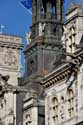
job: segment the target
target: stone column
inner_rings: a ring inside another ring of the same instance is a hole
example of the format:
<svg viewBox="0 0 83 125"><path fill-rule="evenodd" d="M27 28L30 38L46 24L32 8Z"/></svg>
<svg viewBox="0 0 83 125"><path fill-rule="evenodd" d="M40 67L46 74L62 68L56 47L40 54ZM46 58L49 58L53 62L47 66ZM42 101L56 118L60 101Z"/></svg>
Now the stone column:
<svg viewBox="0 0 83 125"><path fill-rule="evenodd" d="M68 36L67 47L67 52L70 52L71 53L70 47L69 46L71 45L71 41L69 37Z"/></svg>
<svg viewBox="0 0 83 125"><path fill-rule="evenodd" d="M75 41L75 35L73 27L72 29L72 53L74 53L75 49L74 45Z"/></svg>
<svg viewBox="0 0 83 125"><path fill-rule="evenodd" d="M61 0L61 19L63 23L64 21L64 0Z"/></svg>
<svg viewBox="0 0 83 125"><path fill-rule="evenodd" d="M73 45L74 43L74 35L72 35L72 52L73 54L75 50Z"/></svg>
<svg viewBox="0 0 83 125"><path fill-rule="evenodd" d="M49 1L46 5L46 17L47 19L51 18L51 12L52 14L51 9L51 3Z"/></svg>
<svg viewBox="0 0 83 125"><path fill-rule="evenodd" d="M61 18L61 2L60 1L62 0L56 0L56 6L57 14L56 12L57 16L57 20L60 20Z"/></svg>
<svg viewBox="0 0 83 125"><path fill-rule="evenodd" d="M32 14L33 12L32 17L32 24L34 24L36 20L37 13L35 12L37 12L36 7L37 9L36 5L36 1L34 0L32 0Z"/></svg>
<svg viewBox="0 0 83 125"><path fill-rule="evenodd" d="M37 0L37 21L41 20L40 19L41 13L41 4L40 0Z"/></svg>

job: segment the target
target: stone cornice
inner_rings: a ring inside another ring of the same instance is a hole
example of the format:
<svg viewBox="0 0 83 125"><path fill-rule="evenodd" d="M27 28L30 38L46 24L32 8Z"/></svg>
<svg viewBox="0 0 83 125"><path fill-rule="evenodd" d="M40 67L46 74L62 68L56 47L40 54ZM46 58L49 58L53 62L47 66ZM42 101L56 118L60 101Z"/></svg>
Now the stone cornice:
<svg viewBox="0 0 83 125"><path fill-rule="evenodd" d="M35 49L36 48L38 48L36 47L42 45L49 46L49 45L53 47L59 46L62 47L62 44L58 42L57 43L53 42L49 42L45 40L49 38L49 39L53 39L51 38L55 39L56 38L57 39L59 38L57 38L53 36L49 37L50 36L37 36L36 38L29 43L26 47L24 51L26 54L27 50L28 52Z"/></svg>
<svg viewBox="0 0 83 125"><path fill-rule="evenodd" d="M21 44L14 44L13 42L13 44L5 42L4 43L0 42L0 47L5 47L9 48L22 49L23 47L23 45Z"/></svg>
<svg viewBox="0 0 83 125"><path fill-rule="evenodd" d="M13 36L8 35L0 34L0 46L10 47L8 46L10 46L14 48L22 48L23 47L22 42L22 38L21 37Z"/></svg>
<svg viewBox="0 0 83 125"><path fill-rule="evenodd" d="M81 11L82 7L81 4L74 4L76 3L73 4L72 2L66 14L67 15L68 15L72 12L77 9L80 9Z"/></svg>
<svg viewBox="0 0 83 125"><path fill-rule="evenodd" d="M77 73L78 72L78 68L77 67L73 67L72 64L68 63L67 64L63 64L63 65L59 67L61 68L58 68L51 73L45 76L41 83L44 88L47 88L54 84L58 84L57 83L62 81L72 73L72 72ZM81 48L80 50L79 50L75 53L76 57L73 59L71 60L77 63L77 65L81 66L80 65L82 62L83 64L83 52Z"/></svg>
<svg viewBox="0 0 83 125"><path fill-rule="evenodd" d="M78 13L74 15L70 18L65 21L65 25L66 25L70 22L74 20L75 18L79 17L83 17L83 12L79 12L81 13Z"/></svg>
<svg viewBox="0 0 83 125"><path fill-rule="evenodd" d="M2 42L6 41L9 42L13 42L21 44L22 38L20 37L9 35L0 34L0 41L4 41Z"/></svg>
<svg viewBox="0 0 83 125"><path fill-rule="evenodd" d="M21 71L19 67L17 66L11 66L13 67L7 66L1 66L0 64L0 70L3 71L12 72L16 72L21 73Z"/></svg>
<svg viewBox="0 0 83 125"><path fill-rule="evenodd" d="M26 47L24 52L25 52L35 46L38 46L36 45L42 43L43 39L42 35L41 37L38 37L33 40L35 41L31 41Z"/></svg>

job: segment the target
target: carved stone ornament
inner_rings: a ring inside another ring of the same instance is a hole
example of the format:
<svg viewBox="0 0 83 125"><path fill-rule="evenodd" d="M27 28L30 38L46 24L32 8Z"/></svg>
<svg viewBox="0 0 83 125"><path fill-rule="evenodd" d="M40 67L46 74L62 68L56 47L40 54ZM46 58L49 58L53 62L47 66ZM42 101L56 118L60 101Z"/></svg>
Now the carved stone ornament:
<svg viewBox="0 0 83 125"><path fill-rule="evenodd" d="M14 52L10 51L7 50L4 54L3 57L4 64L9 66L13 66L17 64L17 61L16 56Z"/></svg>

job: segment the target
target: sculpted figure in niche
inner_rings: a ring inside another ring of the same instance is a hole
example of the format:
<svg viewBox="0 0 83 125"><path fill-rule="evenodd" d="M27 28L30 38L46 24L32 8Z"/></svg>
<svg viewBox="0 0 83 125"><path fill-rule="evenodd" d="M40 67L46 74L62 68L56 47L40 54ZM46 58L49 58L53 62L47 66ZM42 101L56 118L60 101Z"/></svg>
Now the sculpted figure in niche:
<svg viewBox="0 0 83 125"><path fill-rule="evenodd" d="M29 42L30 44L32 35L31 31L27 33L26 36L27 44Z"/></svg>
<svg viewBox="0 0 83 125"><path fill-rule="evenodd" d="M45 25L47 24L43 23L45 24L39 23L39 36L43 36L44 35Z"/></svg>

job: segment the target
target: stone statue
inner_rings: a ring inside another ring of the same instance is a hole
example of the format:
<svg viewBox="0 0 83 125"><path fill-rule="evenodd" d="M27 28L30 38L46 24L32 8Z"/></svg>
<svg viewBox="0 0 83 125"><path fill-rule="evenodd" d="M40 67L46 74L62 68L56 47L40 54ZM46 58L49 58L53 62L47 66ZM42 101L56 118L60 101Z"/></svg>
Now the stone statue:
<svg viewBox="0 0 83 125"><path fill-rule="evenodd" d="M26 36L27 44L29 42L30 43L31 42L31 38L32 34L31 31L27 33Z"/></svg>

